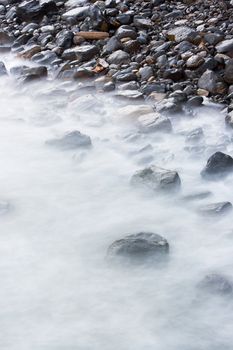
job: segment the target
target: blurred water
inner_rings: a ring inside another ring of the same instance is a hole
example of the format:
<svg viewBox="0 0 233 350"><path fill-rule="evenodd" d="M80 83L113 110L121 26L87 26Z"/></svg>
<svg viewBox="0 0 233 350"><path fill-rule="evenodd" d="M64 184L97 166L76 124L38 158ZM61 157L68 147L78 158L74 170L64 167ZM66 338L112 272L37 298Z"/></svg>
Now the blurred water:
<svg viewBox="0 0 233 350"><path fill-rule="evenodd" d="M233 244L232 213L218 220L199 217L195 209L201 204L227 200L233 202L233 176L217 182L203 181L199 174L209 155L218 149L233 155L232 136L225 128L224 116L218 106L207 106L195 111L195 116L173 116L173 134L152 134L133 138L137 130L133 120L126 120L119 115L118 108L125 104L109 95L85 92L77 89L77 85L65 82L42 82L21 86L12 78L0 78L0 201L10 202L10 212L1 215L0 254L0 350L173 350L231 350L233 342L232 326L233 302L232 298L200 296L196 286L206 273L214 271L224 274L233 280ZM107 248L116 239L141 230L156 232L166 237L170 244L170 259L165 267L118 267L107 264L105 258ZM134 171L152 163L170 169L178 170L182 183L182 192L180 196L201 191L211 191L213 196L190 205L176 197L163 197L132 188L128 183ZM88 150L62 152L45 144L47 140L73 130L79 130L92 138L93 148ZM202 127L205 135L205 150L198 154L186 152L185 133L197 127ZM82 93L85 97L84 103L76 100ZM145 152L138 152L148 144L152 146ZM8 66L14 63L8 58Z"/></svg>

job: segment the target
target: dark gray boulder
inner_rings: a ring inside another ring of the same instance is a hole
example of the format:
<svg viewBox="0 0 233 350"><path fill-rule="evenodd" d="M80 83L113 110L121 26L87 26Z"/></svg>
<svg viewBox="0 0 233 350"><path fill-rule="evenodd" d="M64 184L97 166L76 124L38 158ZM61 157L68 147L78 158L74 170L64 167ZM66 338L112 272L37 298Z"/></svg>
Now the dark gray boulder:
<svg viewBox="0 0 233 350"><path fill-rule="evenodd" d="M209 158L205 167L201 172L202 177L206 178L211 177L215 177L219 175L224 175L232 171L233 171L233 159L231 156L221 152L216 152Z"/></svg>
<svg viewBox="0 0 233 350"><path fill-rule="evenodd" d="M153 165L149 167L142 170L137 171L132 177L131 180L131 184L137 186L144 187L149 189L155 191L169 192L178 190L180 188L181 182L179 175L176 171L168 170Z"/></svg>
<svg viewBox="0 0 233 350"><path fill-rule="evenodd" d="M130 262L145 262L154 260L158 261L167 256L169 252L169 245L166 239L159 235L154 233L146 232L141 232L134 234L128 235L121 239L117 240L110 245L107 252L107 257L112 260L116 260L123 259Z"/></svg>
<svg viewBox="0 0 233 350"><path fill-rule="evenodd" d="M207 294L222 295L228 295L232 294L233 290L233 286L231 282L224 276L220 274L214 273L205 276L202 281L198 284L198 288L203 291L209 293Z"/></svg>
<svg viewBox="0 0 233 350"><path fill-rule="evenodd" d="M47 144L55 147L62 150L74 150L76 149L89 147L92 145L90 137L81 133L81 132L75 130L64 135L63 137L55 139L49 140L45 143Z"/></svg>

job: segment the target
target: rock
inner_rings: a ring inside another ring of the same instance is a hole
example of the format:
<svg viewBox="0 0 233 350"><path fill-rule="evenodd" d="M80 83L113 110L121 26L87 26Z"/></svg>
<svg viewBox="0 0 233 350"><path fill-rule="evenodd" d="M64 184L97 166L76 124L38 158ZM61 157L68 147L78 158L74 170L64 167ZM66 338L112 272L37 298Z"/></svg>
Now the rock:
<svg viewBox="0 0 233 350"><path fill-rule="evenodd" d="M193 96L189 98L187 102L187 105L191 107L198 107L202 105L203 101L204 101L202 96Z"/></svg>
<svg viewBox="0 0 233 350"><path fill-rule="evenodd" d="M2 76L7 75L7 71L4 63L0 61L0 76Z"/></svg>
<svg viewBox="0 0 233 350"><path fill-rule="evenodd" d="M76 22L77 22L86 18L89 14L89 7L91 6L81 6L83 7L78 7L70 10L66 12L62 15L62 19L64 20L68 20L70 19Z"/></svg>
<svg viewBox="0 0 233 350"><path fill-rule="evenodd" d="M211 93L214 94L217 92L217 84L219 80L218 76L212 71L210 70L206 70L199 79L198 82L198 87Z"/></svg>
<svg viewBox="0 0 233 350"><path fill-rule="evenodd" d="M104 47L104 53L106 54L110 54L117 50L122 49L123 46L121 42L114 36L110 38L107 43Z"/></svg>
<svg viewBox="0 0 233 350"><path fill-rule="evenodd" d="M13 37L8 33L6 31L0 30L0 46L7 45L11 45L13 42Z"/></svg>
<svg viewBox="0 0 233 350"><path fill-rule="evenodd" d="M230 114L229 112L225 118L226 125L231 128L233 128L233 112L230 112Z"/></svg>
<svg viewBox="0 0 233 350"><path fill-rule="evenodd" d="M128 105L124 107L118 109L117 114L118 116L128 118L133 118L135 119L143 115L154 112L152 107L148 105L142 104L144 105Z"/></svg>
<svg viewBox="0 0 233 350"><path fill-rule="evenodd" d="M228 83L229 84L233 84L233 59L232 59L228 61L225 66L224 77L224 81Z"/></svg>
<svg viewBox="0 0 233 350"><path fill-rule="evenodd" d="M41 52L41 48L40 45L36 45L37 44L33 45L29 45L23 48L25 49L18 54L18 55L23 58L25 59L29 59L33 57L32 56L40 52Z"/></svg>
<svg viewBox="0 0 233 350"><path fill-rule="evenodd" d="M116 32L115 36L118 40L126 38L129 38L133 40L137 38L137 34L132 28L132 27L125 25L124 25L120 27Z"/></svg>
<svg viewBox="0 0 233 350"><path fill-rule="evenodd" d="M50 13L57 13L58 9L56 5L56 2L54 1L49 0L41 3L39 0L26 0L17 6L16 10L16 14L19 20L24 21L29 21L34 19L41 18L45 15L47 15Z"/></svg>
<svg viewBox="0 0 233 350"><path fill-rule="evenodd" d="M138 186L147 188L154 191L170 192L175 190L175 191L179 189L181 184L180 178L177 172L175 171L167 170L153 165L149 167L138 171L132 176L131 181L132 184Z"/></svg>
<svg viewBox="0 0 233 350"><path fill-rule="evenodd" d="M219 42L223 40L224 36L222 34L214 33L208 33L206 34L205 34L204 38L207 43L214 46L219 43Z"/></svg>
<svg viewBox="0 0 233 350"><path fill-rule="evenodd" d="M17 66L19 67L14 67L10 69L10 73L13 75L14 75L23 82L29 82L29 81L41 78L47 77L47 68L43 66L32 67L22 66Z"/></svg>
<svg viewBox="0 0 233 350"><path fill-rule="evenodd" d="M152 77L154 74L152 67L148 66L146 66L139 69L139 74L141 78L142 81L145 81Z"/></svg>
<svg viewBox="0 0 233 350"><path fill-rule="evenodd" d="M77 60L80 62L88 61L95 57L98 53L99 52L98 48L94 45L82 45L84 46L79 46L65 50L62 55L63 60Z"/></svg>
<svg viewBox="0 0 233 350"><path fill-rule="evenodd" d="M72 46L73 40L74 35L72 31L64 29L65 30L60 31L56 37L56 45L64 49L64 50L68 49Z"/></svg>
<svg viewBox="0 0 233 350"><path fill-rule="evenodd" d="M124 64L129 63L130 59L130 55L127 53L121 50L117 50L108 57L107 61L111 64L121 65Z"/></svg>
<svg viewBox="0 0 233 350"><path fill-rule="evenodd" d="M205 205L198 209L198 211L201 215L208 216L217 216L225 214L232 210L232 204L229 202L219 202L217 203L213 203L206 205Z"/></svg>
<svg viewBox="0 0 233 350"><path fill-rule="evenodd" d="M226 54L231 57L233 57L233 39L228 39L230 40L226 40L222 41L216 45L216 49L218 53L222 53Z"/></svg>
<svg viewBox="0 0 233 350"><path fill-rule="evenodd" d="M66 134L62 137L57 139L47 140L46 144L50 145L62 150L74 150L76 149L90 147L92 144L90 137L81 133L81 132L75 130Z"/></svg>
<svg viewBox="0 0 233 350"><path fill-rule="evenodd" d="M140 129L143 133L160 132L168 132L168 133L172 131L172 125L170 119L157 113L151 113L142 116L138 118L138 124Z"/></svg>
<svg viewBox="0 0 233 350"><path fill-rule="evenodd" d="M189 69L190 68L194 69L198 67L202 64L204 63L204 59L199 55L194 55L192 56L187 60L186 65Z"/></svg>
<svg viewBox="0 0 233 350"><path fill-rule="evenodd" d="M219 175L224 175L232 171L233 171L233 158L229 155L225 154L221 152L216 152L208 159L207 164L203 170L202 169L201 175L204 177L215 177Z"/></svg>
<svg viewBox="0 0 233 350"><path fill-rule="evenodd" d="M188 194L182 197L183 200L188 201L196 201L205 199L211 196L213 194L209 191L205 191L201 192Z"/></svg>
<svg viewBox="0 0 233 350"><path fill-rule="evenodd" d="M232 294L233 290L233 287L231 282L224 276L220 274L214 273L205 276L203 280L198 284L198 288L203 291L214 295L227 295Z"/></svg>
<svg viewBox="0 0 233 350"><path fill-rule="evenodd" d="M84 38L86 40L103 40L109 38L109 33L105 32L97 31L90 31L86 32L84 31L80 31L75 35Z"/></svg>
<svg viewBox="0 0 233 350"><path fill-rule="evenodd" d="M154 259L157 263L163 258L167 256L169 252L169 245L166 239L159 235L154 233L146 232L142 232L134 234L127 235L123 238L116 241L112 243L108 249L107 254L108 259L112 260L119 259L123 259L129 262L139 263L152 262Z"/></svg>
<svg viewBox="0 0 233 350"><path fill-rule="evenodd" d="M172 29L171 29L167 32L167 36L170 41L174 41L178 43L182 42L183 41L192 41L196 35L196 32L191 28L186 26L182 26L180 27L176 27Z"/></svg>
<svg viewBox="0 0 233 350"><path fill-rule="evenodd" d="M146 19L142 17L136 16L134 16L134 18L133 22L136 28L141 29L149 29L153 27L153 24L151 20L150 19Z"/></svg>
<svg viewBox="0 0 233 350"><path fill-rule="evenodd" d="M49 51L51 50L47 50L38 53L32 56L32 61L33 61L41 65L51 65L55 62L56 62L58 58L55 52Z"/></svg>

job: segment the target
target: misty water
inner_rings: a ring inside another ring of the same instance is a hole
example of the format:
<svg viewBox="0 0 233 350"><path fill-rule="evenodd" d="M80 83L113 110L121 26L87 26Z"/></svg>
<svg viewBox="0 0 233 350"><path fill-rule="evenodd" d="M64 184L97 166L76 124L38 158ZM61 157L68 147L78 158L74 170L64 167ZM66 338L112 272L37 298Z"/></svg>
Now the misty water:
<svg viewBox="0 0 233 350"><path fill-rule="evenodd" d="M0 178L1 223L0 246L0 350L209 350L231 350L233 342L233 298L229 296L201 294L197 286L206 274L213 272L222 274L233 281L233 238L232 213L216 219L199 216L197 210L201 205L222 201L233 201L233 175L215 182L203 180L200 175L208 157L218 149L233 155L232 134L225 128L224 117L221 107L207 103L204 107L195 110L194 114L172 116L173 134L139 134L133 119L123 118L118 109L125 105L137 103L115 99L112 95L81 89L81 84L66 82L52 81L21 85L12 78L2 78L0 80L0 161L1 165ZM145 266L113 265L106 261L106 251L112 242L128 234L141 231L155 232L165 237L170 245L169 261L163 266ZM181 194L162 196L132 187L129 181L134 172L151 164L178 171L182 182ZM93 146L89 149L63 151L49 146L46 141L63 135L72 130L78 130L91 137ZM186 133L198 127L203 127L205 141L202 150L187 150ZM205 191L213 193L210 197L188 202L183 200L182 196ZM7 56L7 68L16 63Z"/></svg>

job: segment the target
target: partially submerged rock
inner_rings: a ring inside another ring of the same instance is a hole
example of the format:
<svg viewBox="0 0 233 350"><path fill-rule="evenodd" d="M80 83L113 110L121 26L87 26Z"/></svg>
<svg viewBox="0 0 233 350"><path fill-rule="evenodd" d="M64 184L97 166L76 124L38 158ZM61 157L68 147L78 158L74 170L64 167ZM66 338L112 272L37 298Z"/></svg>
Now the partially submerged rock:
<svg viewBox="0 0 233 350"><path fill-rule="evenodd" d="M215 177L219 175L225 175L228 173L233 171L233 159L231 156L221 152L216 152L209 158L205 167L202 171L201 174L203 177L208 178Z"/></svg>
<svg viewBox="0 0 233 350"><path fill-rule="evenodd" d="M168 255L169 251L169 245L166 239L159 235L154 233L146 232L141 232L134 234L128 235L121 239L117 240L110 245L107 252L107 257L112 260L123 259L130 262L142 262L151 261L155 260L157 262Z"/></svg>
<svg viewBox="0 0 233 350"><path fill-rule="evenodd" d="M147 188L154 191L171 192L178 190L180 188L181 182L179 175L176 171L168 170L153 165L149 167L142 170L137 171L132 177L131 180L132 185L134 185Z"/></svg>
<svg viewBox="0 0 233 350"><path fill-rule="evenodd" d="M76 149L90 147L92 144L91 139L89 136L85 135L80 132L75 130L64 135L63 137L55 139L49 140L45 143L51 146L53 146L62 150L74 150Z"/></svg>
<svg viewBox="0 0 233 350"><path fill-rule="evenodd" d="M146 133L157 132L168 132L168 133L172 131L172 125L170 119L155 112L156 113L147 114L138 118L138 122L139 128L142 132Z"/></svg>
<svg viewBox="0 0 233 350"><path fill-rule="evenodd" d="M209 294L218 295L228 295L232 294L233 290L233 286L231 282L224 276L220 274L214 273L205 276L202 281L198 284L198 288L203 291Z"/></svg>
<svg viewBox="0 0 233 350"><path fill-rule="evenodd" d="M201 207L198 210L199 213L204 216L220 216L229 213L232 209L232 205L230 202L226 201L224 202L220 202L208 204Z"/></svg>

